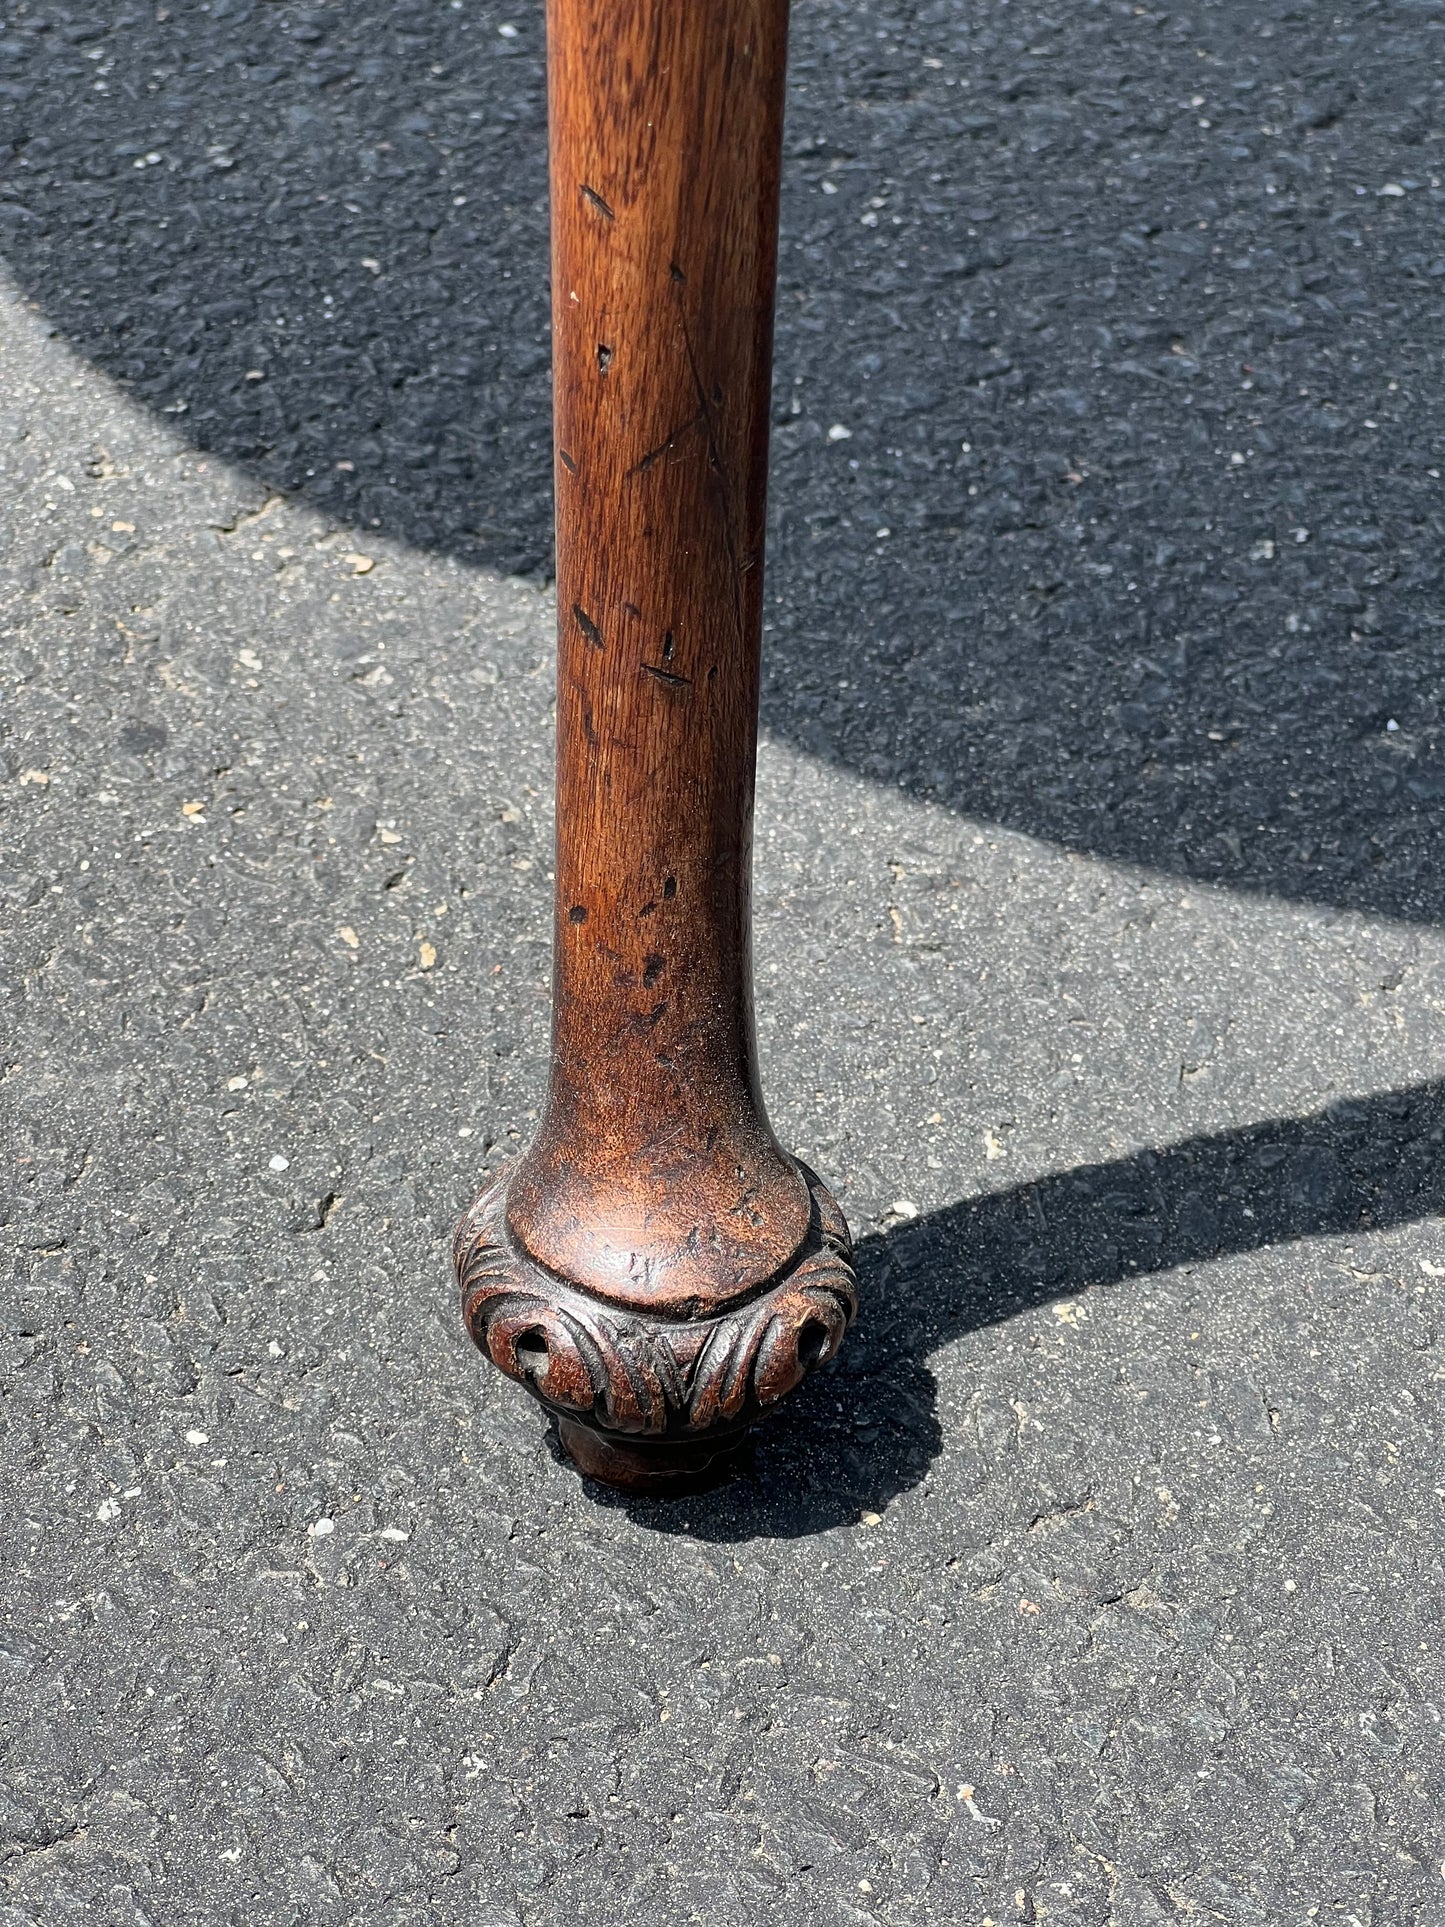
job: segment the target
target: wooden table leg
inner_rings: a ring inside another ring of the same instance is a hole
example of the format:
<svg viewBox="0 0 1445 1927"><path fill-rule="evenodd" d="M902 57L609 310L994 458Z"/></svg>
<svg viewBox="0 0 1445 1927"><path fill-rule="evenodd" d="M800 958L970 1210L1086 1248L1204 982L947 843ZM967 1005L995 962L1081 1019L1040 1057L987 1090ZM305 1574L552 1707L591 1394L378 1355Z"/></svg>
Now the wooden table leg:
<svg viewBox="0 0 1445 1927"><path fill-rule="evenodd" d="M847 1225L820 1181L781 1150L763 1113L756 1068L750 965L750 836L757 714L771 349L787 0L549 0L549 64L559 640L555 996L551 1086L533 1146L485 1189L459 1228L455 1260L474 1341L558 1417L563 1445L585 1473L632 1489L675 1489L714 1469L761 1414L836 1350L857 1306Z"/></svg>

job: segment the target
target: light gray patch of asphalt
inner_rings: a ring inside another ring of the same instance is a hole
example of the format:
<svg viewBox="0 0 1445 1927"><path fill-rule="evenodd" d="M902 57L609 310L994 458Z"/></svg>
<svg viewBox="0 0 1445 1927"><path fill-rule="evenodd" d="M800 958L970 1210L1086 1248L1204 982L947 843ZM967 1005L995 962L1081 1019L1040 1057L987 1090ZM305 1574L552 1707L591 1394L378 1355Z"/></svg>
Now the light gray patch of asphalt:
<svg viewBox="0 0 1445 1927"><path fill-rule="evenodd" d="M1441 938L1430 921L1432 830L1399 822L1388 902L1362 849L1348 886L1243 895L1163 861L1131 867L867 780L832 746L777 727L761 758L758 860L760 1029L774 1123L838 1188L860 1238L865 1312L840 1361L791 1402L734 1486L674 1507L612 1499L557 1464L537 1410L478 1363L460 1332L446 1263L449 1226L485 1171L528 1133L545 1068L551 675L548 596L231 465L116 391L22 294L4 306L3 949L0 1090L13 1269L3 1300L3 1927L60 1921L855 1922L1436 1922L1444 1916L1440 1646ZM1398 790L1428 780L1428 717L1405 715ZM1424 689L1434 669L1419 630L1394 657ZM869 716L906 763L911 724ZM1022 640L1008 672L1021 691L1038 672ZM1066 791L1075 739L1063 730L1053 764ZM774 580L800 608L796 558Z"/></svg>

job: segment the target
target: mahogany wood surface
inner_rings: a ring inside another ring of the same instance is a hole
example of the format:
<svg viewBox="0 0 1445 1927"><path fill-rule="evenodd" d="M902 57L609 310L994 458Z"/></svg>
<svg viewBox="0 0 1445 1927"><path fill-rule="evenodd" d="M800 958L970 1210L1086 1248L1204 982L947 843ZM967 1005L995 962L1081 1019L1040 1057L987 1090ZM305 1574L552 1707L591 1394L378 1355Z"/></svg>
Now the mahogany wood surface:
<svg viewBox="0 0 1445 1927"><path fill-rule="evenodd" d="M776 1143L760 1099L752 1011L749 898L773 313L787 0L550 0L548 17L558 626L557 834L553 1058L547 1105L533 1146L480 1197L458 1233L457 1264L475 1340L561 1419L562 1442L584 1470L617 1483L657 1487L697 1478L781 1395L835 1350L856 1306L847 1229L827 1192Z"/></svg>

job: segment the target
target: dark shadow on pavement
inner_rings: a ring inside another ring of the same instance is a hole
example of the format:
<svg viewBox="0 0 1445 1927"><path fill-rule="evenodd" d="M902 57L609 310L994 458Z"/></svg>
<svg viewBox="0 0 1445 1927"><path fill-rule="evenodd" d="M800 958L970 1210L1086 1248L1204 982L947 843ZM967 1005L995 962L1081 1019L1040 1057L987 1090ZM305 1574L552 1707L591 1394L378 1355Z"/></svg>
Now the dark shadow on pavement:
<svg viewBox="0 0 1445 1927"><path fill-rule="evenodd" d="M1272 1120L1100 1165L1086 1166L959 1204L862 1242L858 1254L863 1293L859 1322L833 1367L811 1380L781 1409L759 1440L754 1468L726 1487L679 1502L636 1501L589 1487L605 1503L621 1505L651 1529L728 1542L760 1537L799 1537L848 1525L917 1484L944 1447L927 1354L968 1334L1054 1301L1300 1239L1381 1231L1445 1212L1445 1082L1432 1082L1365 1098L1341 1100L1307 1118Z"/></svg>
<svg viewBox="0 0 1445 1927"><path fill-rule="evenodd" d="M1381 0L1356 16L1268 0L1186 9L915 4L882 11L819 2L795 11L780 299L765 724L787 739L881 781L1074 848L1232 886L1435 921L1445 892L1442 396L1439 295L1445 264L1435 106L1441 21L1417 0ZM269 0L12 9L0 45L0 253L64 337L186 437L349 524L498 569L547 574L550 563L543 58L540 8L431 0L281 6ZM0 393L0 433L27 433Z"/></svg>

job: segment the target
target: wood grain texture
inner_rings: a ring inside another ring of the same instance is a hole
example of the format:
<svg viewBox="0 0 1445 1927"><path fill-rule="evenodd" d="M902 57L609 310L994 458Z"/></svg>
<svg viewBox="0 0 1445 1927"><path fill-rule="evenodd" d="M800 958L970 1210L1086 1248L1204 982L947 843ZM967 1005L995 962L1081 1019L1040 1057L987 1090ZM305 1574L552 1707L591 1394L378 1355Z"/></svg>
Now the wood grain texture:
<svg viewBox="0 0 1445 1927"><path fill-rule="evenodd" d="M551 0L548 12L558 593L558 817L553 1070L539 1135L506 1183L506 1239L531 1264L615 1309L664 1321L709 1321L775 1287L816 1240L818 1208L809 1183L773 1137L759 1093L752 1011L749 899L774 288L787 0Z"/></svg>

